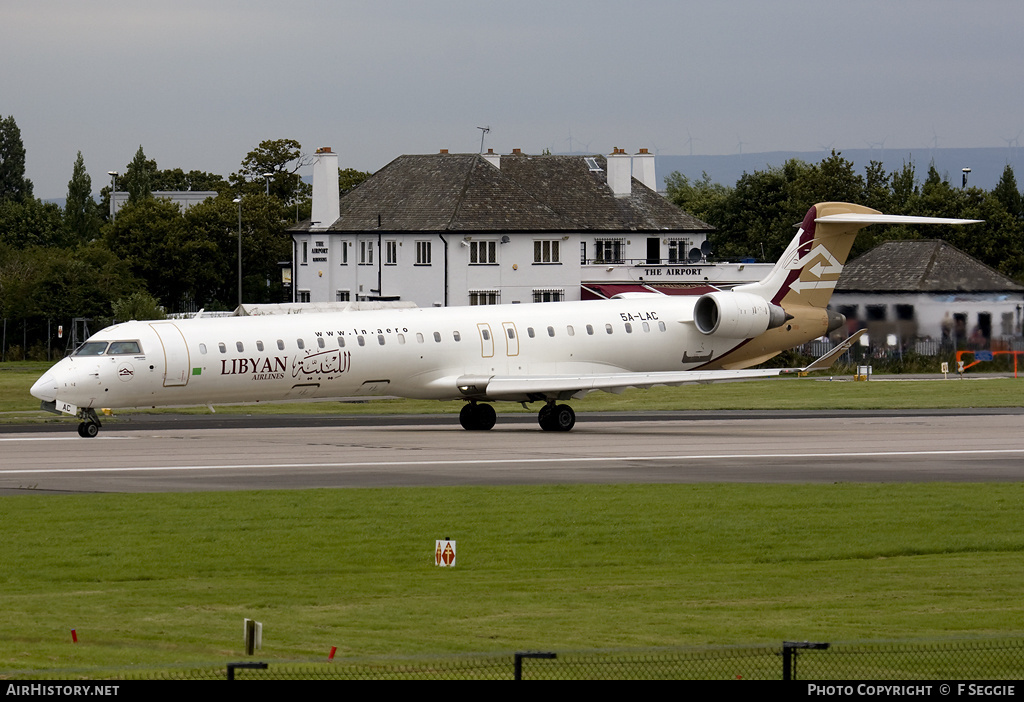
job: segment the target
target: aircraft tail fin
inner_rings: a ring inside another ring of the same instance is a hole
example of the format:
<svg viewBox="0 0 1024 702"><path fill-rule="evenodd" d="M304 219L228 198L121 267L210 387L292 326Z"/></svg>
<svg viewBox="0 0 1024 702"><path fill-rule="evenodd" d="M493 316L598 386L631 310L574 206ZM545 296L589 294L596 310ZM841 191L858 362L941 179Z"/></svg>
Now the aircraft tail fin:
<svg viewBox="0 0 1024 702"><path fill-rule="evenodd" d="M772 303L786 308L798 306L821 308L826 307L845 264L856 235L859 230L872 224L968 224L980 221L944 218L888 215L863 206L838 202L824 202L811 207L785 252L768 275L761 281L736 287L735 291L757 294Z"/></svg>

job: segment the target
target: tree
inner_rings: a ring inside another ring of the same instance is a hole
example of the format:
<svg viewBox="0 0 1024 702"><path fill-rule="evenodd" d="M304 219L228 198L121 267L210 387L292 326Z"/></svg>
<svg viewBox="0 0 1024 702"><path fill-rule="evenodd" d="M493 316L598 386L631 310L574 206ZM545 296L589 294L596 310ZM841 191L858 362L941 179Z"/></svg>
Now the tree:
<svg viewBox="0 0 1024 702"><path fill-rule="evenodd" d="M68 184L68 190L64 213L64 220L70 234L80 242L89 241L98 235L100 221L97 212L97 207L92 195L91 179L85 168L81 151L79 151L73 169L72 177Z"/></svg>
<svg viewBox="0 0 1024 702"><path fill-rule="evenodd" d="M355 169L349 168L343 169L339 168L339 195L344 195L372 176L372 173L359 171Z"/></svg>
<svg viewBox="0 0 1024 702"><path fill-rule="evenodd" d="M22 140L20 131L13 117L0 118L0 201L24 202L32 198L33 188L31 180L25 178L25 167L26 153Z"/></svg>
<svg viewBox="0 0 1024 702"><path fill-rule="evenodd" d="M118 321L141 320L154 320L165 319L166 315L156 299L146 291L137 291L127 296L118 299L112 302L112 311L114 318Z"/></svg>
<svg viewBox="0 0 1024 702"><path fill-rule="evenodd" d="M180 168L155 171L152 184L152 191L215 191L219 193L226 193L230 186L221 175L194 170L186 173Z"/></svg>
<svg viewBox="0 0 1024 702"><path fill-rule="evenodd" d="M157 165L155 160L147 160L141 144L132 161L128 164L122 180L122 190L128 192L128 202L133 203L152 197L153 184L157 171Z"/></svg>
<svg viewBox="0 0 1024 702"><path fill-rule="evenodd" d="M1008 213L1015 218L1021 218L1024 214L1024 202L1018 187L1012 167L1007 164L997 185L992 191L992 195L1002 203Z"/></svg>
<svg viewBox="0 0 1024 702"><path fill-rule="evenodd" d="M267 192L267 174L269 174L269 194L276 197L283 203L290 203L312 193L311 186L303 182L296 171L312 163L312 157L302 154L300 142L290 139L280 139L262 141L257 148L249 152L241 164L240 170L229 177L230 182L240 193L252 195Z"/></svg>

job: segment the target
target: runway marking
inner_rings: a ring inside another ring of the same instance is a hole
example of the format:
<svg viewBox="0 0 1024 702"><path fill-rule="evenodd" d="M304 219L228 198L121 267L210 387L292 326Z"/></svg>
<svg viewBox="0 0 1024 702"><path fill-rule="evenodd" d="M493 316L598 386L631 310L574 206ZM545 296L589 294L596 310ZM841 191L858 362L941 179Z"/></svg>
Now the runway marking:
<svg viewBox="0 0 1024 702"><path fill-rule="evenodd" d="M38 441L81 441L82 437L68 435L34 437L20 437L0 438L0 442ZM103 437L95 437L90 441L111 440L125 440L131 437L121 436L105 436Z"/></svg>
<svg viewBox="0 0 1024 702"><path fill-rule="evenodd" d="M897 451L820 453L736 454L666 455L658 456L619 456L552 458L498 458L454 460L390 461L360 461L348 463L299 463L199 465L120 467L1 469L0 475L19 475L43 473L104 473L170 471L198 471L211 470L325 468L429 466L464 466L506 464L538 464L596 462L645 462L677 460L741 459L806 458L832 458L909 457L938 456L1024 454L1024 448L1008 449Z"/></svg>

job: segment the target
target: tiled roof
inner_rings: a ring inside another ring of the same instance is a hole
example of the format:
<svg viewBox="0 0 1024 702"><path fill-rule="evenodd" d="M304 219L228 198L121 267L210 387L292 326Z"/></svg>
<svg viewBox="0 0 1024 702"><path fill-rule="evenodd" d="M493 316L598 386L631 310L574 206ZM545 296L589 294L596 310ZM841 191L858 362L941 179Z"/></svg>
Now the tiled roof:
<svg viewBox="0 0 1024 702"><path fill-rule="evenodd" d="M836 291L851 292L1024 292L1023 286L942 240L896 240L885 242L847 264L839 278Z"/></svg>
<svg viewBox="0 0 1024 702"><path fill-rule="evenodd" d="M340 199L340 217L329 229L333 231L366 231L380 229L391 231L510 231L652 231L707 232L713 228L688 214L633 178L629 197L616 197L608 186L606 171L591 172L583 156L527 155L502 155L499 169L477 154L401 155ZM595 156L597 163L605 170L605 157ZM308 221L292 229L308 229Z"/></svg>

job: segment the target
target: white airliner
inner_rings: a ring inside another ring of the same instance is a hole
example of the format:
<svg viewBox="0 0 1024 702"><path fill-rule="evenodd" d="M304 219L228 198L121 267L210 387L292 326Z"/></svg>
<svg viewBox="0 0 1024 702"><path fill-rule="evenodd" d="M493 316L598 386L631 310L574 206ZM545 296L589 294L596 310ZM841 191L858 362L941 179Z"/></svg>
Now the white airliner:
<svg viewBox="0 0 1024 702"><path fill-rule="evenodd" d="M575 425L575 412L564 401L593 391L757 378L829 367L858 335L804 369L750 369L782 351L811 340L843 325L843 316L825 309L858 230L873 223L932 224L969 224L977 220L892 216L847 203L821 203L810 209L785 253L762 281L697 296L632 293L601 301L340 312L277 316L126 322L101 330L49 370L31 388L43 408L80 417L79 435L93 438L101 428L96 409L201 405L381 395L466 402L459 419L466 430L492 429L496 416L490 401L543 402L537 419L545 431L568 431Z"/></svg>

